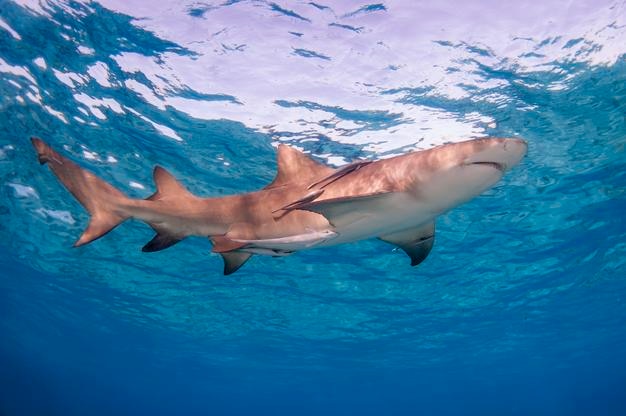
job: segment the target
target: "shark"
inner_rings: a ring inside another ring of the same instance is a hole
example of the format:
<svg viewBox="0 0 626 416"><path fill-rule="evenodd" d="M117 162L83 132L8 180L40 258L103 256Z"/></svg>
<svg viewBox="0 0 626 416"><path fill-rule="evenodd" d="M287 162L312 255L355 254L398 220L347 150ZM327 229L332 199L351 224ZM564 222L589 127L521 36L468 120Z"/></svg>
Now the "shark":
<svg viewBox="0 0 626 416"><path fill-rule="evenodd" d="M497 183L505 173L519 163L527 152L527 143L523 139L491 137L455 142L379 160L358 160L336 169L318 162L295 148L281 143L277 148L277 173L272 182L259 191L218 197L200 197L192 193L161 165L154 168L153 175L156 191L145 199L132 198L79 164L60 154L40 138L32 137L31 141L41 164L47 164L55 176L89 213L90 218L87 226L73 246L79 247L99 239L127 219L136 219L147 223L155 232L154 237L141 249L145 252L154 252L166 249L191 236L206 237L212 242L212 251L222 256L225 276L234 273L254 255L287 256L299 251L376 238L395 246L407 254L413 267L422 263L432 250L435 237L435 220L439 216L479 195Z"/></svg>

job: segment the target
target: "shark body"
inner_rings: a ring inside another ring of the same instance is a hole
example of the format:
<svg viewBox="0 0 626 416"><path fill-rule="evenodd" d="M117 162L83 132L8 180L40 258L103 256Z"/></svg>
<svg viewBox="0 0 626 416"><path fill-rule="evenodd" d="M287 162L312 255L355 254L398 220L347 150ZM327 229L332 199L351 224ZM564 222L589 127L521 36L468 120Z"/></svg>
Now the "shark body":
<svg viewBox="0 0 626 416"><path fill-rule="evenodd" d="M527 146L523 140L515 138L486 138L445 145L377 161L360 161L335 169L314 161L298 150L285 145L279 145L277 159L278 169L275 179L263 189L255 192L216 198L201 198L192 194L162 167L155 167L153 175L157 191L147 199L131 199L108 183L58 153L40 139L32 138L40 163L47 164L65 187L69 190L91 215L89 225L74 245L81 246L101 237L125 220L133 218L147 222L157 233L142 249L147 252L163 250L191 235L207 237L213 242L213 250L224 258L224 274L231 274L240 268L253 254L283 256L302 250L351 242L371 238L379 238L404 250L411 259L411 265L417 265L427 257L434 243L436 217L478 195L492 186L526 154Z"/></svg>

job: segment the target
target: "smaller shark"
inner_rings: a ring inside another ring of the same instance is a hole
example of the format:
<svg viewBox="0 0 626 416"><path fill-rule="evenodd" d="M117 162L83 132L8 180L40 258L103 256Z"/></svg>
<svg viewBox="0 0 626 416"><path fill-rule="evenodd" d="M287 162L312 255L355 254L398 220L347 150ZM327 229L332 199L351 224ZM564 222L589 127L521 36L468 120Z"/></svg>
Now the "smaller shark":
<svg viewBox="0 0 626 416"><path fill-rule="evenodd" d="M213 198L202 198L192 194L164 168L156 166L152 172L157 191L146 199L132 199L116 188L57 152L39 138L31 138L41 164L47 164L60 181L91 215L88 226L73 246L78 247L98 239L127 219L134 218L148 223L157 234L141 250L148 252L163 250L190 236L208 237L213 242L213 252L219 253L224 261L224 275L234 273L253 255L285 256L301 250L334 245L372 238L378 238L400 248L410 257L412 266L419 264L429 255L434 242L436 217L480 194L500 180L504 173L520 162L527 151L526 141L516 138L484 138L449 144L376 161L360 160L336 169L318 163L294 148L282 144L278 146L276 177L269 185L256 192Z"/></svg>

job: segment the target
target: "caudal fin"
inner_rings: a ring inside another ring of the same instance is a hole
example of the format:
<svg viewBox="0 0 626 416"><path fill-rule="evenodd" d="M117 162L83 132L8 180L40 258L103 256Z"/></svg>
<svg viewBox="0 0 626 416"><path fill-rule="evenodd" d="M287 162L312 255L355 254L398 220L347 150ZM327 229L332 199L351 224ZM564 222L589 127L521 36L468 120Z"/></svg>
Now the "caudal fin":
<svg viewBox="0 0 626 416"><path fill-rule="evenodd" d="M90 221L86 229L73 246L77 247L89 243L103 236L129 217L124 208L124 202L129 201L127 196L109 184L70 160L62 156L40 139L33 137L31 140L41 164L47 164L60 181L91 215Z"/></svg>

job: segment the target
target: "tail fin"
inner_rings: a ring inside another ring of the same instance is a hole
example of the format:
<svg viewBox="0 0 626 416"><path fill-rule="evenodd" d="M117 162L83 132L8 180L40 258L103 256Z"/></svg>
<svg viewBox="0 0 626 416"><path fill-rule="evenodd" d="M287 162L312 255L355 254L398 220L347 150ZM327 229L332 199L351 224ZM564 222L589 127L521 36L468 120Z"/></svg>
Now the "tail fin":
<svg viewBox="0 0 626 416"><path fill-rule="evenodd" d="M90 172L82 168L75 163L59 154L39 138L32 137L31 140L34 147L37 152L40 164L47 164L60 181L91 215L89 225L73 246L77 247L89 243L103 236L130 216L125 212L123 202L130 200L126 195Z"/></svg>

